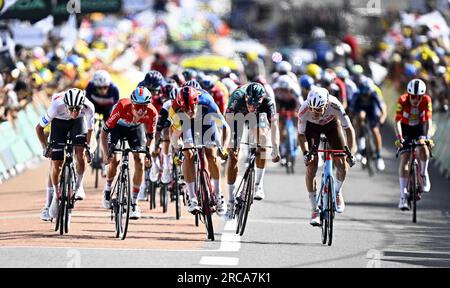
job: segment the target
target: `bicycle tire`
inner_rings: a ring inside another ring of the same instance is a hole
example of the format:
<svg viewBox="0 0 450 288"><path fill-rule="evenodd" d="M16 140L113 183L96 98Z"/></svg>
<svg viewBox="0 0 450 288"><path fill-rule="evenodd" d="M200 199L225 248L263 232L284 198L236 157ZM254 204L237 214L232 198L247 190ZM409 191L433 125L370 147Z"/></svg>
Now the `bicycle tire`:
<svg viewBox="0 0 450 288"><path fill-rule="evenodd" d="M175 196L175 202L176 214L176 218L178 221L181 217L181 212L180 193L180 189L178 181L178 174L177 167L175 166L171 169L173 169L173 193Z"/></svg>
<svg viewBox="0 0 450 288"><path fill-rule="evenodd" d="M71 218L72 208L74 204L74 182L73 180L74 174L72 170L72 167L68 167L68 177L65 179L68 179L67 184L67 193L65 213L65 219L64 223L65 233L69 233L69 230Z"/></svg>
<svg viewBox="0 0 450 288"><path fill-rule="evenodd" d="M247 188L246 199L244 204L243 219L240 234L240 236L243 236L246 226L251 205L252 205L254 192L255 188L254 180L255 180L254 170L252 168L249 173L249 176L248 183L251 184L246 187Z"/></svg>
<svg viewBox="0 0 450 288"><path fill-rule="evenodd" d="M148 193L149 193L148 195L150 203L150 210L152 210L156 209L156 188L157 190L156 184L155 182L151 182L150 180L150 184Z"/></svg>
<svg viewBox="0 0 450 288"><path fill-rule="evenodd" d="M366 134L366 157L367 163L366 165L368 169L369 176L372 177L375 175L376 171L375 163L375 159L374 155L375 151L374 146L372 134L370 130L371 129L367 129Z"/></svg>
<svg viewBox="0 0 450 288"><path fill-rule="evenodd" d="M335 197L333 179L330 177L328 181L328 186L329 196L332 195L330 196L332 197L328 197L328 207L329 211L328 216L328 246L332 246L333 237L334 229L333 231L334 226L335 206ZM330 193L331 190L331 194Z"/></svg>
<svg viewBox="0 0 450 288"><path fill-rule="evenodd" d="M413 209L412 221L413 223L417 223L417 201L418 193L417 189L418 185L417 172L417 164L415 161L412 165L411 176L412 174L412 189L411 193L412 201L412 211Z"/></svg>
<svg viewBox="0 0 450 288"><path fill-rule="evenodd" d="M58 214L56 218L55 225L55 232L58 232L60 227L61 218L60 217L61 199L62 195L59 195L58 206ZM60 182L59 190L62 191L63 185L64 181L65 183L65 178L64 171L65 173L64 169L63 171ZM56 197L58 197L59 191L55 191Z"/></svg>
<svg viewBox="0 0 450 288"><path fill-rule="evenodd" d="M168 185L166 184L162 184L160 190L161 196L163 203L162 208L163 206L163 213L167 213L168 212L169 196L168 190Z"/></svg>
<svg viewBox="0 0 450 288"><path fill-rule="evenodd" d="M122 220L120 219L124 216L121 213L120 205L119 203L119 199L121 199L122 184L120 180L120 174L119 177L115 186L114 193L116 196L115 198L111 200L114 214L115 226L115 238L119 238L120 236L121 229L120 224Z"/></svg>
<svg viewBox="0 0 450 288"><path fill-rule="evenodd" d="M122 232L120 236L121 240L125 240L127 235L129 224L130 217L131 203L131 193L130 188L131 190L130 178L129 174L129 170L127 167L124 172L126 177L122 187L122 198L123 196L121 203L122 209L126 204L126 209L125 214L126 214L124 226Z"/></svg>
<svg viewBox="0 0 450 288"><path fill-rule="evenodd" d="M215 241L214 229L213 224L210 206L210 191L206 181L207 181L204 174L203 175L201 179L201 183L202 191L200 191L202 195L202 213L204 217L204 222L207 232L208 239L212 241Z"/></svg>
<svg viewBox="0 0 450 288"><path fill-rule="evenodd" d="M330 195L328 190L328 179L327 179L321 189L320 199L321 207L322 232L321 235L323 245L327 244L328 236L328 231L329 231L328 227L329 223L328 212L329 211L328 204L329 203L328 199ZM326 201L325 199L325 194L327 197Z"/></svg>

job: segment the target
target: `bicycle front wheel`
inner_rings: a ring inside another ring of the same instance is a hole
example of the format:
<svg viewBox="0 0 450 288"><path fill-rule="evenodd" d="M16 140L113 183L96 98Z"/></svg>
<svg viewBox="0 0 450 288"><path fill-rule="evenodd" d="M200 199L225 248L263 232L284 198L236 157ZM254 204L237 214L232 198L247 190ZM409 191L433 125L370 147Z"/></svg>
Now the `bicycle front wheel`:
<svg viewBox="0 0 450 288"><path fill-rule="evenodd" d="M413 163L411 172L412 178L411 192L410 193L412 209L412 221L413 223L417 223L417 206L418 188L417 190L418 184L418 180L417 175L418 167L417 163Z"/></svg>
<svg viewBox="0 0 450 288"><path fill-rule="evenodd" d="M329 178L328 183L328 192L329 190L328 205L329 210L328 217L328 242L328 246L332 246L333 236L333 228L335 213L335 198L334 187L333 182L331 178Z"/></svg>
<svg viewBox="0 0 450 288"><path fill-rule="evenodd" d="M201 189L200 193L202 200L201 198L202 213L208 237L211 241L214 241L215 239L213 224L210 206L210 192L211 192L207 184L206 180L205 175L202 175L201 180L201 186L200 184Z"/></svg>

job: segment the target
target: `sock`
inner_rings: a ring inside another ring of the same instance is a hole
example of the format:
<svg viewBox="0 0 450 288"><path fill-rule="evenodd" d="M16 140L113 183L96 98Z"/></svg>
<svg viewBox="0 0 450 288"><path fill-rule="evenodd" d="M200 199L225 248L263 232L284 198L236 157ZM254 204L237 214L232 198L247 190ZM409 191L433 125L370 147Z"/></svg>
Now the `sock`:
<svg viewBox="0 0 450 288"><path fill-rule="evenodd" d="M381 158L381 151L377 150L376 153L376 158L379 159Z"/></svg>
<svg viewBox="0 0 450 288"><path fill-rule="evenodd" d="M342 187L344 183L344 181L340 181L336 179L335 184L335 191L336 195L341 193L342 191Z"/></svg>
<svg viewBox="0 0 450 288"><path fill-rule="evenodd" d="M76 190L81 187L83 186L83 184L84 174L81 175L77 174L77 181L75 186L75 190Z"/></svg>
<svg viewBox="0 0 450 288"><path fill-rule="evenodd" d="M112 190L113 180L107 180L105 185L105 189L106 191L110 191Z"/></svg>
<svg viewBox="0 0 450 288"><path fill-rule="evenodd" d="M53 187L54 193L54 197L55 195L58 196L58 186L53 185L55 186Z"/></svg>
<svg viewBox="0 0 450 288"><path fill-rule="evenodd" d="M408 178L404 177L399 177L400 189L400 197L403 198L405 197L405 192L406 194L407 188Z"/></svg>
<svg viewBox="0 0 450 288"><path fill-rule="evenodd" d="M139 192L140 188L140 186L133 186L132 197L132 205L136 205Z"/></svg>
<svg viewBox="0 0 450 288"><path fill-rule="evenodd" d="M48 208L49 208L52 201L54 190L54 188L52 187L47 187L46 192L46 197L47 195L46 200L45 207Z"/></svg>
<svg viewBox="0 0 450 288"><path fill-rule="evenodd" d="M258 186L263 185L263 180L265 172L265 168L261 169L260 168L256 168L256 179L255 183L257 187Z"/></svg>
<svg viewBox="0 0 450 288"><path fill-rule="evenodd" d="M187 185L189 196L189 200L196 198L195 193L195 182L191 182L193 183L187 183Z"/></svg>
<svg viewBox="0 0 450 288"><path fill-rule="evenodd" d="M317 201L316 196L317 198L317 192L309 192L309 196L312 209L312 210L314 213L317 209Z"/></svg>
<svg viewBox="0 0 450 288"><path fill-rule="evenodd" d="M213 185L213 190L214 194L218 196L218 195L222 194L221 183L220 179L212 179Z"/></svg>
<svg viewBox="0 0 450 288"><path fill-rule="evenodd" d="M163 170L167 170L170 169L171 163L170 155L163 155Z"/></svg>
<svg viewBox="0 0 450 288"><path fill-rule="evenodd" d="M235 200L235 196L234 192L235 188L235 184L229 184L228 186L229 198L229 202L234 202Z"/></svg>
<svg viewBox="0 0 450 288"><path fill-rule="evenodd" d="M420 174L424 175L428 175L428 170L429 160L423 161L422 160L420 161L421 165L421 171L422 173Z"/></svg>

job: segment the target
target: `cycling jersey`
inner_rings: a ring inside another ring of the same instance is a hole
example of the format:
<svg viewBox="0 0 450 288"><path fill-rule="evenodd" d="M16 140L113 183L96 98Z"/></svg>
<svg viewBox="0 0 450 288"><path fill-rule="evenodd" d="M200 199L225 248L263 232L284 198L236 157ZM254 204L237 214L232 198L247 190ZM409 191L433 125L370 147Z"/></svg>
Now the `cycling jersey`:
<svg viewBox="0 0 450 288"><path fill-rule="evenodd" d="M196 89L202 93L199 97L199 101L198 105L201 109L201 118L199 119L195 118L190 120L201 120L204 126L213 126L226 127L227 124L217 105L214 101L213 97L207 92L200 89ZM183 112L180 106L176 101L172 101L171 105L169 109L169 118L174 128L181 131L182 129L182 120L178 114ZM205 123L204 120L206 116L211 117L211 123Z"/></svg>
<svg viewBox="0 0 450 288"><path fill-rule="evenodd" d="M229 94L227 89L225 85L218 81L213 87L210 92L210 94L213 98L215 102L218 106L221 113L224 114L226 110L226 107L228 102Z"/></svg>
<svg viewBox="0 0 450 288"><path fill-rule="evenodd" d="M298 130L299 134L305 134L306 126L308 122L324 126L329 123L336 119L340 120L343 129L351 128L351 123L349 118L346 113L342 105L336 97L330 96L323 115L319 118L315 118L313 113L310 110L307 102L303 103L299 111L298 118Z"/></svg>
<svg viewBox="0 0 450 288"><path fill-rule="evenodd" d="M158 120L157 125L157 132L161 132L162 130L171 126L171 123L169 119L169 113L170 109L172 106L172 100L167 100L169 101L166 101L160 111Z"/></svg>
<svg viewBox="0 0 450 288"><path fill-rule="evenodd" d="M65 121L72 120L66 105L64 102L64 92L53 95L52 102L45 115L42 116L39 125L44 128L48 126L54 119L65 120ZM94 124L94 120L95 108L92 102L86 99L82 109L79 114L77 118L85 118L88 130L93 130Z"/></svg>
<svg viewBox="0 0 450 288"><path fill-rule="evenodd" d="M247 108L245 96L246 96L246 90L249 84L237 88L230 97L229 104L228 103L227 113L232 113L236 114L240 113L244 115L250 114ZM269 95L266 95L261 104L258 108L256 112L257 114L261 114L265 113L267 114L267 118L271 123L275 119L276 115L276 106L273 98L272 100Z"/></svg>
<svg viewBox="0 0 450 288"><path fill-rule="evenodd" d="M106 95L106 96L99 95L97 89L95 86L92 82L89 82L88 86L86 88L86 97L97 107L112 107L118 102L120 98L119 95L119 91L117 87L113 84L110 84L110 86Z"/></svg>
<svg viewBox="0 0 450 288"><path fill-rule="evenodd" d="M417 107L412 106L408 94L404 94L399 98L396 111L396 115L395 120L407 125L411 126L415 126L425 122L432 118L432 101L430 96L426 95L423 96L421 101Z"/></svg>
<svg viewBox="0 0 450 288"><path fill-rule="evenodd" d="M133 115L132 110L132 103L130 98L126 98L119 101L113 110L110 117L106 122L104 130L109 133L117 125L133 128L142 124L145 124L147 127L147 134L150 135L154 133L156 129L157 120L158 114L155 107L151 104L148 105L146 114L142 118L137 118Z"/></svg>

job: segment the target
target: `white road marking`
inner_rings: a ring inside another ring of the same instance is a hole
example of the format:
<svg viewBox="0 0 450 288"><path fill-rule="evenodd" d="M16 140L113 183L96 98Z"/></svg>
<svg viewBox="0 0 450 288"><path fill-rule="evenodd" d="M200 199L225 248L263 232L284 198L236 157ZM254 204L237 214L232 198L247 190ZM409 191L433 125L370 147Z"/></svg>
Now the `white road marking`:
<svg viewBox="0 0 450 288"><path fill-rule="evenodd" d="M200 261L200 265L213 266L237 266L239 263L239 258L231 257L213 257L203 256Z"/></svg>

